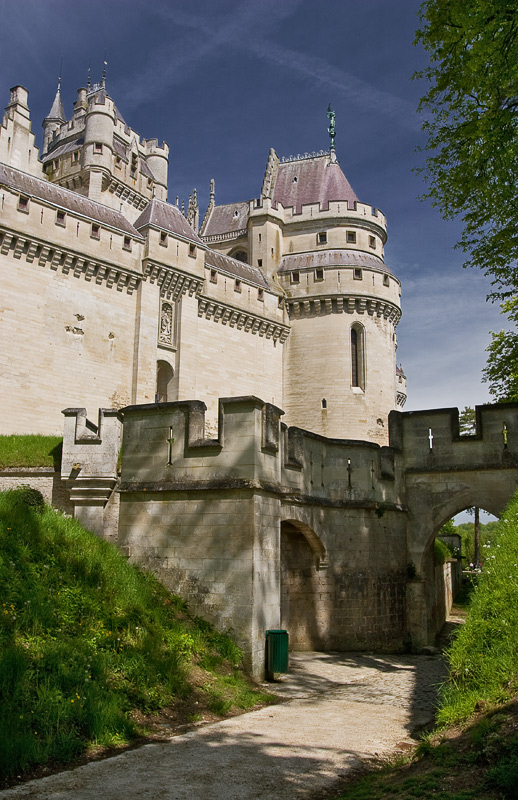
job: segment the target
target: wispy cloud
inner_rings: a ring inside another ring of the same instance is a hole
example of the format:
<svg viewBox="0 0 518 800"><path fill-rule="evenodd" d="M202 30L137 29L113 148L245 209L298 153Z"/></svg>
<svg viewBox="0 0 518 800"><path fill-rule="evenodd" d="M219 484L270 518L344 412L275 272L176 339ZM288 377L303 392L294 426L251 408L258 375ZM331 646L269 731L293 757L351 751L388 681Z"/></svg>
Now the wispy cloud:
<svg viewBox="0 0 518 800"><path fill-rule="evenodd" d="M418 130L423 122L417 116L413 104L390 93L378 89L370 83L334 66L322 58L293 50L275 43L269 35L276 30L281 21L294 14L300 4L300 0L264 0L260 3L251 0L236 4L228 15L211 25L206 16L187 14L167 6L155 9L164 23L191 33L175 39L176 43L152 53L147 67L128 92L126 105L151 99L169 87L180 84L206 63L209 58L221 58L229 48L252 54L266 63L280 67L322 88L347 98L347 102L392 118L408 129ZM153 90L156 75L160 75L159 85Z"/></svg>

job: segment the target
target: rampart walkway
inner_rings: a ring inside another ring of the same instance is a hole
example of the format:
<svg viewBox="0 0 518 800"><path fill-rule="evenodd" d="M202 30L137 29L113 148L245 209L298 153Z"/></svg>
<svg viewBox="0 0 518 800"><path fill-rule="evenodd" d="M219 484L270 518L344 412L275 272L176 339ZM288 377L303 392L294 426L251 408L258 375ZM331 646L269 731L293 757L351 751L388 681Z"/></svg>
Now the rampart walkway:
<svg viewBox="0 0 518 800"><path fill-rule="evenodd" d="M2 800L21 798L25 800L121 800L267 800L274 796L289 800L318 797L367 760L407 747L417 729L431 720L437 685L445 676L445 665L441 656L394 656L366 654L298 653L290 655L291 673L276 687L288 702L203 727L160 744L154 744L1 792Z"/></svg>

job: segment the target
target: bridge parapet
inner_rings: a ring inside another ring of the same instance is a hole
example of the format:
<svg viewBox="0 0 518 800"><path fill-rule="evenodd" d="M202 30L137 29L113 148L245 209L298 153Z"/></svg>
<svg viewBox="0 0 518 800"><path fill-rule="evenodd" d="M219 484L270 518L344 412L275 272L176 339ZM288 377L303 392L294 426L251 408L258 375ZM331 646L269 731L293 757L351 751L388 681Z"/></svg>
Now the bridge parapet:
<svg viewBox="0 0 518 800"><path fill-rule="evenodd" d="M214 439L204 439L205 403L193 401L134 406L124 408L123 458L120 488L122 492L149 491L176 491L233 488L258 488L331 502L395 503L396 497L393 449L364 441L329 439L295 427L289 428L281 422L282 410L255 397L220 398L218 435Z"/></svg>
<svg viewBox="0 0 518 800"><path fill-rule="evenodd" d="M514 467L518 465L518 403L476 406L476 432L471 435L459 435L459 411L455 408L437 409L413 412L391 412L389 419L389 429L390 445L400 456L405 472L426 471L475 470L480 469Z"/></svg>

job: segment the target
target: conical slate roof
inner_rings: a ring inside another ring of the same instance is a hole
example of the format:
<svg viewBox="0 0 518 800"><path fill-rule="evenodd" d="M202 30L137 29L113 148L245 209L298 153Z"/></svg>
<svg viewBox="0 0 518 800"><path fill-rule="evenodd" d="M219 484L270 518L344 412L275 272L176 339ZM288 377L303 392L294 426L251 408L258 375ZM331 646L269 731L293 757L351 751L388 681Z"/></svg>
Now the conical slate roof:
<svg viewBox="0 0 518 800"><path fill-rule="evenodd" d="M47 116L45 121L56 120L61 122L65 122L66 120L64 109L61 98L60 86L59 85L51 108Z"/></svg>
<svg viewBox="0 0 518 800"><path fill-rule="evenodd" d="M351 204L358 202L358 198L344 174L338 162L331 159L329 155L322 156L296 159L279 163L272 196L272 203L275 207L280 204L285 208L294 207L297 213L301 213L303 205L320 203L322 210L327 210L331 201L345 201Z"/></svg>

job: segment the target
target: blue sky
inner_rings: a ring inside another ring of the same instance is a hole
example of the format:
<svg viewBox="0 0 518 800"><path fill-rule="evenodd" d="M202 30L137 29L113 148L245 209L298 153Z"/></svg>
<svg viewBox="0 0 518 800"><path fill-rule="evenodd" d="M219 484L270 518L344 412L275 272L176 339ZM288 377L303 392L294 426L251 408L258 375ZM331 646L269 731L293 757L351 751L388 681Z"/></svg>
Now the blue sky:
<svg viewBox="0 0 518 800"><path fill-rule="evenodd" d="M85 86L89 61L93 81L101 79L105 49L107 53L107 88L127 122L144 137L168 141L170 148L169 200L186 199L196 186L202 214L208 202L209 179L215 178L217 203L249 199L258 195L270 146L284 157L328 147L326 108L330 102L336 112L336 150L343 169L359 198L384 210L390 227L385 259L402 282L403 317L398 329L398 357L408 377L408 409L473 405L489 400L487 386L480 381L490 330L503 327L498 307L485 302L490 283L480 273L462 268L462 253L453 249L460 230L459 223L441 221L438 211L418 199L424 188L422 178L411 171L423 160L415 148L424 142L416 106L426 86L410 76L427 62L425 53L412 45L420 0L185 0L89 0L0 0L1 105L7 105L10 87L20 83L28 89L33 128L41 144L41 122L51 107L63 55L62 98L69 117L78 87Z"/></svg>

